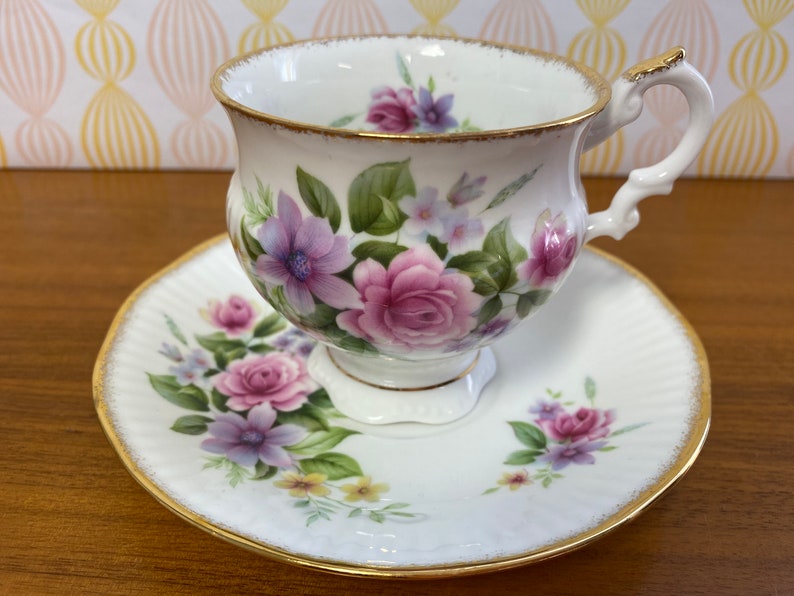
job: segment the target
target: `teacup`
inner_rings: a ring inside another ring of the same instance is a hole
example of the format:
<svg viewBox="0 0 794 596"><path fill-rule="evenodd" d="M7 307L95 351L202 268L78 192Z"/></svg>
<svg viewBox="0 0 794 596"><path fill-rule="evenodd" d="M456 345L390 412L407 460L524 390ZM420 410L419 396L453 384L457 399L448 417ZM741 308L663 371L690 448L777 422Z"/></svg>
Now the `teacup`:
<svg viewBox="0 0 794 596"><path fill-rule="evenodd" d="M704 78L688 64L681 47L629 69L612 87L590 68L551 54L471 40L406 36L376 36L300 42L267 49L230 60L217 71L211 87L230 117L238 145L238 164L229 188L227 205L228 229L240 263L255 287L284 317L321 343L309 359L310 372L328 391L337 408L353 418L372 423L407 421L448 422L468 413L497 367L488 345L516 328L549 301L565 280L585 242L601 234L620 238L638 223L637 202L650 195L666 194L702 148L713 121L713 99ZM673 84L685 94L691 112L688 127L677 148L657 165L632 171L606 211L589 215L579 172L581 154L639 116L644 91L657 84Z"/></svg>

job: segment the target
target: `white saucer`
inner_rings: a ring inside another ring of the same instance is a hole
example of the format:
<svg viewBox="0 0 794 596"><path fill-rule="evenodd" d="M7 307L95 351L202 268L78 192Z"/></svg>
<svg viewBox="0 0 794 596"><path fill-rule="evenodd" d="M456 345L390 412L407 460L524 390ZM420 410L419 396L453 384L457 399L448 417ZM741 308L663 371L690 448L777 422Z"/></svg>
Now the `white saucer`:
<svg viewBox="0 0 794 596"><path fill-rule="evenodd" d="M710 385L705 351L688 323L647 279L625 264L601 252L586 250L559 295L535 318L493 347L498 369L472 413L457 421L441 426L410 424L370 426L354 422L335 411L319 390L295 413L279 413L278 423L294 423L307 438L292 450L293 461L304 470L292 476L268 466L233 466L200 447L211 435L205 425L217 417L220 394L212 391L212 378L200 379L186 391L173 381L175 346L183 356L200 346L195 336L225 337L201 311L213 298L225 302L233 293L259 305L259 320L272 314L245 278L226 239L217 238L203 244L142 285L122 307L101 350L94 373L95 404L105 432L129 471L154 497L188 521L220 537L280 560L332 571L375 576L444 576L495 570L544 559L581 547L635 517L673 485L691 466L705 441L710 419ZM598 412L605 431L582 440L575 449L561 445L539 419L561 409L572 414L582 406ZM260 327L252 346L274 343L305 354L305 343ZM252 338L251 331L212 346L230 352L230 362L246 353L232 351ZM166 380L156 391L147 374ZM543 459L567 465L554 471ZM376 500L350 500L367 492ZM545 414L536 407L540 400L548 404ZM206 360L216 356L204 349Z"/></svg>

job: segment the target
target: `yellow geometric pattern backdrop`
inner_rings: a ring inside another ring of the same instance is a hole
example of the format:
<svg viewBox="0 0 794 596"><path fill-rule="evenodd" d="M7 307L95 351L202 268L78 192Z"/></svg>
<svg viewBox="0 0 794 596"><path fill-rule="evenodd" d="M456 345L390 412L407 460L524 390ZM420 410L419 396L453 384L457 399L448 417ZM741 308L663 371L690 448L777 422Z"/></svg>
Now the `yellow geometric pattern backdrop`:
<svg viewBox="0 0 794 596"><path fill-rule="evenodd" d="M633 64L678 44L687 47L689 58L713 86L718 114L713 133L689 174L701 176L756 177L794 177L794 84L789 57L794 37L793 0L469 0L0 0L0 167L136 169L228 169L234 165L234 141L229 124L209 91L208 81L216 66L234 55L297 39L372 33L408 33L470 37L542 49L564 55L592 66L612 81ZM679 91L669 88L654 88L647 94L642 118L584 156L582 167L586 173L615 174L659 160L677 144L686 125L686 106Z"/></svg>

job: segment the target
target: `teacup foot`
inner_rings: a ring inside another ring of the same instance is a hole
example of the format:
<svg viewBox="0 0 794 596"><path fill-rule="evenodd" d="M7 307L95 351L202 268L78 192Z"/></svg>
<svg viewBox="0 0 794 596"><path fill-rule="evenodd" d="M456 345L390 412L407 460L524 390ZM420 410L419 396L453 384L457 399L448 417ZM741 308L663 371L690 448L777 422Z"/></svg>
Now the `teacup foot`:
<svg viewBox="0 0 794 596"><path fill-rule="evenodd" d="M473 409L483 388L495 376L496 360L490 348L484 348L472 354L440 362L409 362L392 359L374 359L352 355L319 345L311 354L308 365L310 375L326 389L336 409L350 418L363 423L379 425L406 422L433 424L449 423L466 415ZM379 373L375 377L372 371L377 369Z"/></svg>

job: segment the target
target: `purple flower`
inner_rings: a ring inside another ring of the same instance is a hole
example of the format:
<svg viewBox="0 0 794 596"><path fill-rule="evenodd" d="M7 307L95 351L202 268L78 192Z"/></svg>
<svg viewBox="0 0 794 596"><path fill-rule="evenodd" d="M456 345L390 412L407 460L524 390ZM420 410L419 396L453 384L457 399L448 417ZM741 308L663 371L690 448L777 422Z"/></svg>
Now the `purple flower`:
<svg viewBox="0 0 794 596"><path fill-rule="evenodd" d="M163 342L161 348L158 352L174 362L182 362L184 359L179 349L176 345Z"/></svg>
<svg viewBox="0 0 794 596"><path fill-rule="evenodd" d="M562 406L559 402L540 400L534 406L530 407L529 412L538 416L538 420L554 420L560 413L564 413Z"/></svg>
<svg viewBox="0 0 794 596"><path fill-rule="evenodd" d="M416 105L413 90L406 86L396 91L390 87L385 86L377 88L371 92L372 100L369 107L366 121L376 125L376 130L384 132L401 133L413 131L415 124L415 117L413 109Z"/></svg>
<svg viewBox="0 0 794 596"><path fill-rule="evenodd" d="M582 465L591 465L595 463L595 458L591 452L599 449L606 445L607 441L591 441L586 438L574 442L550 446L547 453L539 457L538 459L552 464L552 469L556 471L564 468L571 463Z"/></svg>
<svg viewBox="0 0 794 596"><path fill-rule="evenodd" d="M201 380L205 372L209 369L212 364L209 358L203 350L199 349L194 349L187 357L179 361L178 365L170 367L169 370L176 378L177 382L181 385L185 386L193 384Z"/></svg>
<svg viewBox="0 0 794 596"><path fill-rule="evenodd" d="M472 239L481 237L484 233L484 229L482 221L478 219L469 219L468 214L468 210L460 207L443 219L443 228L439 238L440 241L447 244L450 250L455 251L460 251Z"/></svg>
<svg viewBox="0 0 794 596"><path fill-rule="evenodd" d="M568 231L565 215L561 213L552 219L550 210L546 209L538 218L530 242L530 247L532 255L527 261L518 267L518 276L535 286L540 286L557 280L568 268L573 261L578 248L576 235Z"/></svg>
<svg viewBox="0 0 794 596"><path fill-rule="evenodd" d="M299 313L305 314L313 312L315 308L313 296L332 307L343 309L360 306L357 293L353 287L334 275L351 265L354 260L348 249L348 242L346 238L334 235L327 220L312 216L303 218L295 200L280 191L278 199L278 217L271 217L257 230L257 237L266 254L260 255L256 262L256 273L270 285L283 285L286 297Z"/></svg>
<svg viewBox="0 0 794 596"><path fill-rule="evenodd" d="M208 425L208 429L213 438L206 439L201 444L201 448L210 452L225 455L229 460L242 466L252 467L260 460L266 464L279 467L289 466L292 462L292 458L282 446L295 444L305 437L305 430L295 424L284 424L273 427L276 420L276 411L267 404L263 404L251 409L246 418L235 413L229 412L217 415L216 420Z"/></svg>
<svg viewBox="0 0 794 596"><path fill-rule="evenodd" d="M483 186L486 180L486 176L481 176L473 180L469 179L468 173L464 172L460 179L453 185L447 195L447 199L455 208L472 201L478 198L484 194Z"/></svg>
<svg viewBox="0 0 794 596"><path fill-rule="evenodd" d="M443 132L448 129L458 126L458 121L449 114L455 97L451 94L444 94L436 100L433 99L432 95L428 89L421 87L419 91L419 96L417 104L413 106L412 110L417 119L422 130L433 132Z"/></svg>
<svg viewBox="0 0 794 596"><path fill-rule="evenodd" d="M438 200L438 189L431 187L425 187L420 190L415 197L405 196L399 202L400 209L409 217L403 225L406 232L413 235L430 234L438 236L442 230L442 218L447 215L450 206Z"/></svg>

